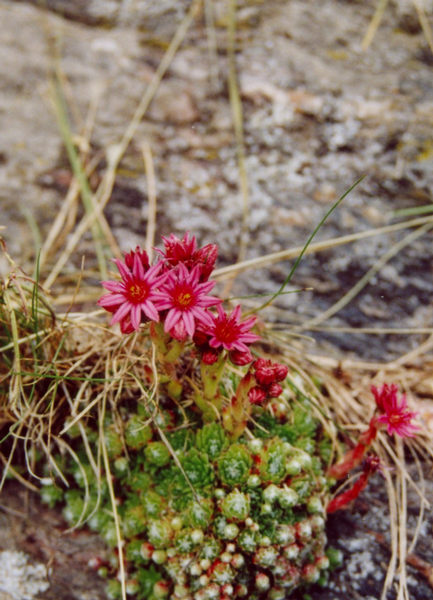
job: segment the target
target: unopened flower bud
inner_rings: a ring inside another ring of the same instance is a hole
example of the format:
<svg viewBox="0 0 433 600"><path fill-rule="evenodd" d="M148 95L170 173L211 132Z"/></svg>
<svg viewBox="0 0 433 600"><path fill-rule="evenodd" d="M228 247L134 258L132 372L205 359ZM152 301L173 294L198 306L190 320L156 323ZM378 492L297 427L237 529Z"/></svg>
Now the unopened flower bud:
<svg viewBox="0 0 433 600"><path fill-rule="evenodd" d="M308 500L307 507L308 512L313 514L322 513L324 511L322 503L320 499L320 498L313 496Z"/></svg>
<svg viewBox="0 0 433 600"><path fill-rule="evenodd" d="M283 391L283 389L281 385L275 382L271 384L268 389L268 395L271 397L278 397Z"/></svg>
<svg viewBox="0 0 433 600"><path fill-rule="evenodd" d="M258 386L254 386L254 387L250 389L248 393L248 397L251 403L254 404L259 404L265 400L266 398L266 394L264 390L260 387Z"/></svg>
<svg viewBox="0 0 433 600"><path fill-rule="evenodd" d="M197 563L194 562L190 564L189 569L191 575L194 576L199 576L202 574L202 570L201 566Z"/></svg>
<svg viewBox="0 0 433 600"><path fill-rule="evenodd" d="M248 364L253 361L253 357L251 353L252 352L244 352L237 350L232 350L229 354L229 358L232 363L238 366L244 366Z"/></svg>
<svg viewBox="0 0 433 600"><path fill-rule="evenodd" d="M330 564L330 561L328 557L329 556L323 555L316 559L316 567L321 570L325 570L329 568Z"/></svg>
<svg viewBox="0 0 433 600"><path fill-rule="evenodd" d="M303 576L308 583L315 583L319 579L320 573L318 568L313 564L309 564L305 565L302 571Z"/></svg>
<svg viewBox="0 0 433 600"><path fill-rule="evenodd" d="M143 542L140 549L140 553L143 559L146 560L150 560L152 556L152 554L154 550L154 546L148 542Z"/></svg>
<svg viewBox="0 0 433 600"><path fill-rule="evenodd" d="M232 556L231 563L230 563L235 569L239 569L243 567L245 563L245 559L243 555L239 553L237 553Z"/></svg>
<svg viewBox="0 0 433 600"><path fill-rule="evenodd" d="M204 536L204 534L202 530L198 529L194 529L191 533L191 539L195 544L199 544L203 542Z"/></svg>
<svg viewBox="0 0 433 600"><path fill-rule="evenodd" d="M134 595L138 592L140 587L138 581L135 579L130 579L132 580L127 580L125 584L126 592L129 595Z"/></svg>
<svg viewBox="0 0 433 600"><path fill-rule="evenodd" d="M204 352L203 351L201 358L203 363L207 365L211 365L218 361L218 357L219 359L219 354L217 351L213 350L208 350Z"/></svg>
<svg viewBox="0 0 433 600"><path fill-rule="evenodd" d="M287 546L284 547L283 552L284 556L288 559L290 560L294 560L298 557L300 552L300 548L296 543L292 543Z"/></svg>
<svg viewBox="0 0 433 600"><path fill-rule="evenodd" d="M277 382L283 381L287 376L289 370L287 366L279 363L275 363L274 367L275 371L276 379Z"/></svg>
<svg viewBox="0 0 433 600"><path fill-rule="evenodd" d="M237 584L235 588L235 597L243 597L247 596L248 592L248 589L246 585L244 584Z"/></svg>
<svg viewBox="0 0 433 600"><path fill-rule="evenodd" d="M255 377L256 381L261 385L265 385L266 386L272 384L275 380L275 374L274 370L272 366L266 366L256 370Z"/></svg>

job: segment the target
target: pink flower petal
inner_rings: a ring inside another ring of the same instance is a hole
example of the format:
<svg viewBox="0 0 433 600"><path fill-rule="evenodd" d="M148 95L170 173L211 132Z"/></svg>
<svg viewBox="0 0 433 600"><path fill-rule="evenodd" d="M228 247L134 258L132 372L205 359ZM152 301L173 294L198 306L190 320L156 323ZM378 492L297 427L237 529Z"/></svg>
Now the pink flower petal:
<svg viewBox="0 0 433 600"><path fill-rule="evenodd" d="M167 314L165 321L164 330L167 332L174 327L181 317L181 315L180 311L176 310L177 309L171 308Z"/></svg>
<svg viewBox="0 0 433 600"><path fill-rule="evenodd" d="M118 309L114 314L111 320L111 324L115 324L115 323L120 321L127 316L131 309L131 305L127 302L124 302Z"/></svg>
<svg viewBox="0 0 433 600"><path fill-rule="evenodd" d="M148 300L148 301L142 303L141 307L146 316L150 319L157 322L159 321L159 314L157 310L156 309L154 304Z"/></svg>
<svg viewBox="0 0 433 600"><path fill-rule="evenodd" d="M120 282L110 281L103 281L101 283L105 289L106 289L112 292L123 293L125 292L124 284Z"/></svg>
<svg viewBox="0 0 433 600"><path fill-rule="evenodd" d="M114 261L113 261L116 265L122 278L123 279L127 279L131 277L131 273L123 263L122 261L118 259L114 259Z"/></svg>
<svg viewBox="0 0 433 600"><path fill-rule="evenodd" d="M115 306L124 302L125 300L124 296L120 294L107 294L103 296L97 301L97 305L104 307L111 307Z"/></svg>
<svg viewBox="0 0 433 600"><path fill-rule="evenodd" d="M192 337L194 335L195 329L195 323L193 315L188 311L186 311L183 316L183 321L185 325L186 332Z"/></svg>

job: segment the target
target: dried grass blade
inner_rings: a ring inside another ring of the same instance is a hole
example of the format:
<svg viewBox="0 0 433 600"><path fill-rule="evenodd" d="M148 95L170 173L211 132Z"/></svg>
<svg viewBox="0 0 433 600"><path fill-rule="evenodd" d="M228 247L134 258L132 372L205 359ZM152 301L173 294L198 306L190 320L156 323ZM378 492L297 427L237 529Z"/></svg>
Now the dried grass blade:
<svg viewBox="0 0 433 600"><path fill-rule="evenodd" d="M370 22L367 30L362 42L361 46L363 51L366 51L369 47L379 27L386 9L389 0L379 0L374 14Z"/></svg>
<svg viewBox="0 0 433 600"><path fill-rule="evenodd" d="M406 246L410 244L433 228L433 224L427 223L416 230L408 234L401 240L392 246L367 272L356 284L333 305L321 314L302 325L301 330L307 329L311 326L316 326L337 313L356 297L360 292L380 270L381 268L395 256Z"/></svg>
<svg viewBox="0 0 433 600"><path fill-rule="evenodd" d="M58 72L56 70L56 77L53 83L53 98L57 121L74 175L79 184L81 196L84 208L88 215L93 215L95 208L95 203L86 174L73 142L73 137L69 121L60 79ZM100 223L94 219L91 224L91 228L101 279L107 279L107 270L104 249L104 235Z"/></svg>

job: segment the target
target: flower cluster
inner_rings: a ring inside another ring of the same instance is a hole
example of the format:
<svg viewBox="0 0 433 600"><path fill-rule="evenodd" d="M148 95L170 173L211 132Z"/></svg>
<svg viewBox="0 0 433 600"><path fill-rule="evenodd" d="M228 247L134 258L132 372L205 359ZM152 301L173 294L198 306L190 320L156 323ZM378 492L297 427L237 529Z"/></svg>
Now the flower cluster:
<svg viewBox="0 0 433 600"><path fill-rule="evenodd" d="M257 404L262 402L267 398L275 398L279 396L283 390L280 384L286 377L288 373L288 367L279 363L274 363L270 360L259 358L253 364L254 372L254 376L256 384L248 392L249 399L252 404Z"/></svg>
<svg viewBox="0 0 433 600"><path fill-rule="evenodd" d="M181 240L173 234L162 238L165 250L157 250L160 259L151 267L147 253L138 246L125 255L124 261L114 260L122 281L103 281L102 285L109 291L97 303L112 314L111 324L119 323L123 334L138 331L141 324L149 321L164 322L164 331L176 340L183 341L189 337L193 338L206 364L211 364L216 361L223 350L227 350L233 363L244 365L254 360L247 345L258 340L259 336L250 332L257 319L254 315L242 321L240 305L230 313L225 312L218 297L209 295L216 284L209 279L215 264L219 248L213 243L198 249L195 237L186 233ZM210 311L211 307L216 307L217 314Z"/></svg>

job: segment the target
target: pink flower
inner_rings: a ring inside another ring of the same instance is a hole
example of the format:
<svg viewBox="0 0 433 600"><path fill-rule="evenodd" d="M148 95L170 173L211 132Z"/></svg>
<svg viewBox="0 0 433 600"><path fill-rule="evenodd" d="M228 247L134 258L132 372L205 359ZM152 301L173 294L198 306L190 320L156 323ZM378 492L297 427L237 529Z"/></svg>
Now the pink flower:
<svg viewBox="0 0 433 600"><path fill-rule="evenodd" d="M191 235L187 231L182 239L180 239L172 233L167 237L161 236L165 247L165 252L158 250L156 251L162 255L169 264L173 267L180 263L186 263L192 260L197 249L197 245L195 236L189 237Z"/></svg>
<svg viewBox="0 0 433 600"><path fill-rule="evenodd" d="M385 412L385 404L388 403L391 398L392 397L396 398L398 391L398 386L395 384L388 384L384 383L380 389L374 386L371 386L371 391L374 395L377 407L380 412Z"/></svg>
<svg viewBox="0 0 433 600"><path fill-rule="evenodd" d="M214 287L215 281L199 283L200 273L199 267L194 267L190 273L183 263L179 263L177 270L169 271L167 279L157 296L157 310L168 310L165 320L164 329L168 333L176 327L175 331L180 331L183 326L187 335L194 336L197 323L209 327L213 324L212 317L206 309L212 306L219 304L222 300L206 295Z"/></svg>
<svg viewBox="0 0 433 600"><path fill-rule="evenodd" d="M156 250L165 260L167 267L171 269L182 263L189 270L197 266L200 271L200 281L207 281L214 267L217 258L218 248L216 244L208 244L198 250L195 236L189 237L188 231L181 240L172 233L168 238L162 237L165 248L165 252L160 250Z"/></svg>
<svg viewBox="0 0 433 600"><path fill-rule="evenodd" d="M248 332L255 324L257 317L253 316L248 318L241 323L240 317L241 307L238 305L229 316L219 304L217 307L218 315L213 317L213 322L208 331L210 336L209 345L214 348L222 347L229 351L238 350L245 353L250 353L246 344L257 341L260 337L254 334Z"/></svg>
<svg viewBox="0 0 433 600"><path fill-rule="evenodd" d="M141 322L148 320L159 321L159 315L155 303L157 296L157 288L165 280L166 275L158 275L162 265L158 264L151 267L145 267L148 265L147 254L138 248L125 256L125 264L118 259L114 260L121 276L121 282L103 280L102 284L110 293L103 296L99 299L98 304L110 312L114 313L110 324L120 322L122 332L129 333L133 330L138 330Z"/></svg>
<svg viewBox="0 0 433 600"><path fill-rule="evenodd" d="M376 418L377 422L386 425L389 436L394 433L402 437L413 437L420 427L411 422L418 414L408 410L406 395L403 394L399 399L397 395L398 387L394 384L391 385L385 384L379 389L373 386L371 388L376 400L377 407L382 414Z"/></svg>

